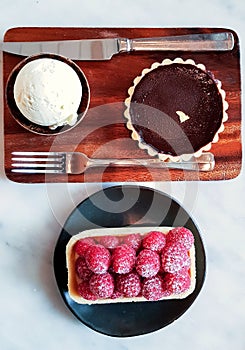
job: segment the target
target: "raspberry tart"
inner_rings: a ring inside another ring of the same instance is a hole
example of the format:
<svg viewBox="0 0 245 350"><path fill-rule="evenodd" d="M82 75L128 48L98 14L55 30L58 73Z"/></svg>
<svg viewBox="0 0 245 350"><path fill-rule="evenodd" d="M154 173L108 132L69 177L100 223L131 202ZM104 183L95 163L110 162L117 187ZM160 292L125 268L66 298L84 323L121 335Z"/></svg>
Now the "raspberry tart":
<svg viewBox="0 0 245 350"><path fill-rule="evenodd" d="M182 227L173 228L169 227L125 227L123 228L106 228L86 230L72 237L66 247L66 258L68 273L68 291L71 298L79 304L87 304L154 301L169 299L184 299L194 291L196 282L195 251L194 236L189 229Z"/></svg>

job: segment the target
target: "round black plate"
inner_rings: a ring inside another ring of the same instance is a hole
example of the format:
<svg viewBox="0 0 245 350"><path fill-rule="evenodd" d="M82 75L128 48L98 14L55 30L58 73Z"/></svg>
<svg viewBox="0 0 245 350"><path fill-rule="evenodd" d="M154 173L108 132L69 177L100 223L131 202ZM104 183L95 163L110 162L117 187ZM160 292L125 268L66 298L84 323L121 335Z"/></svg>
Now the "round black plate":
<svg viewBox="0 0 245 350"><path fill-rule="evenodd" d="M203 244L197 228L193 221L186 211L173 199L161 192L146 187L125 185L109 187L94 194L79 204L69 216L62 230L54 252L54 270L58 287L66 305L79 320L89 327L101 333L112 336L125 337L140 335L155 331L169 324L181 316L191 305L198 295L204 282L206 261ZM75 303L69 296L67 286L67 274L65 252L66 245L72 235L84 230L99 227L121 227L130 225L139 226L185 226L193 232L195 238L196 258L196 286L194 292L186 298L181 300L169 300L153 302L120 303L116 304L82 305Z"/></svg>

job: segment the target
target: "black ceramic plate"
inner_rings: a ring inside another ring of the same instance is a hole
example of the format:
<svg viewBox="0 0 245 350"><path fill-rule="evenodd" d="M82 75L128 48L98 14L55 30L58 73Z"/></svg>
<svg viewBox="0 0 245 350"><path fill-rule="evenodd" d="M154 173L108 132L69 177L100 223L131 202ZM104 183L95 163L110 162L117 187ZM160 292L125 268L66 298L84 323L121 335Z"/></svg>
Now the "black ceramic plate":
<svg viewBox="0 0 245 350"><path fill-rule="evenodd" d="M125 337L140 335L155 331L166 326L181 316L191 305L197 297L202 287L205 276L205 265L206 259L203 244L198 229L189 215L178 203L164 193L145 187L126 185L106 188L94 194L79 204L69 216L62 230L54 252L54 269L58 287L66 305L79 320L89 327L101 333L112 336ZM71 236L81 231L98 227L120 227L133 226L185 226L193 232L195 238L196 258L196 286L194 292L186 298L181 300L169 300L153 302L120 303L116 304L82 305L75 303L69 296L67 286L67 274L65 254L65 248Z"/></svg>

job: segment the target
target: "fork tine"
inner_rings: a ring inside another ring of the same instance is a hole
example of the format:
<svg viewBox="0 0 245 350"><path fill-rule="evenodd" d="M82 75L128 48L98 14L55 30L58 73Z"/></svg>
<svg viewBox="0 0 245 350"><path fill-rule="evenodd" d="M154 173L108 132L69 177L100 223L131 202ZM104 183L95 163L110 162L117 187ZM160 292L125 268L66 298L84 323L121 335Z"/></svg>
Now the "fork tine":
<svg viewBox="0 0 245 350"><path fill-rule="evenodd" d="M46 164L42 163L11 163L12 167L27 168L53 168L62 169L62 164L56 163L57 164L49 163Z"/></svg>
<svg viewBox="0 0 245 350"><path fill-rule="evenodd" d="M62 160L62 158L60 157L56 157L50 158L52 157L44 158L27 157L12 157L12 161L27 162L56 162L60 163Z"/></svg>
<svg viewBox="0 0 245 350"><path fill-rule="evenodd" d="M12 155L21 156L48 156L63 157L64 153L60 152L27 152L29 151L25 152L14 151L13 153L12 151Z"/></svg>
<svg viewBox="0 0 245 350"><path fill-rule="evenodd" d="M53 174L58 173L60 174L65 173L60 169L61 170L49 169L23 169L17 168L19 169L11 169L11 172L20 173L28 173L28 174L32 173L47 174Z"/></svg>

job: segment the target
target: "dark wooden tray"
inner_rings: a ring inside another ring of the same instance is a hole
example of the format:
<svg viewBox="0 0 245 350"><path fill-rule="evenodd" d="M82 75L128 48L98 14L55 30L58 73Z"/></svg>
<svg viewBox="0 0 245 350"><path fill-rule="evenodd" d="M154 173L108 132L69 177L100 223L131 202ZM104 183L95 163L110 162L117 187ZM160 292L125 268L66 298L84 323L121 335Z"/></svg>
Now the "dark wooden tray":
<svg viewBox="0 0 245 350"><path fill-rule="evenodd" d="M235 45L233 50L229 52L149 52L122 54L115 56L109 61L80 61L76 62L83 70L88 80L91 91L91 101L89 111L80 125L73 129L58 136L42 136L31 133L24 129L13 119L5 102L4 107L5 172L8 178L13 181L23 183L62 182L104 182L155 181L214 180L222 180L233 179L240 174L242 157L241 140L241 86L239 40L235 32ZM85 174L65 176L61 175L34 175L16 174L11 172L11 151L47 151L51 149L57 151L80 151L86 153L89 157L143 158L147 156L145 152L139 149L135 141L131 140L130 133L125 126L124 109L124 101L127 96L127 90L132 84L134 78L141 73L142 69L150 67L153 62L160 62L165 58L175 59L175 57L190 58L199 63L203 63L208 70L212 71L217 79L221 80L223 88L226 92L226 98L229 104L228 114L229 118L225 125L225 130L220 136L219 142L212 147L216 162L215 170L207 173L197 173L178 170L150 169L139 166L134 168L110 167L103 169L97 168L89 169ZM30 27L26 28L14 28L7 31L3 41L31 41L118 37L147 37L186 34L191 33L220 31L220 28L53 28ZM23 58L19 56L4 53L3 61L4 81L4 92L6 86L6 82L11 71Z"/></svg>

